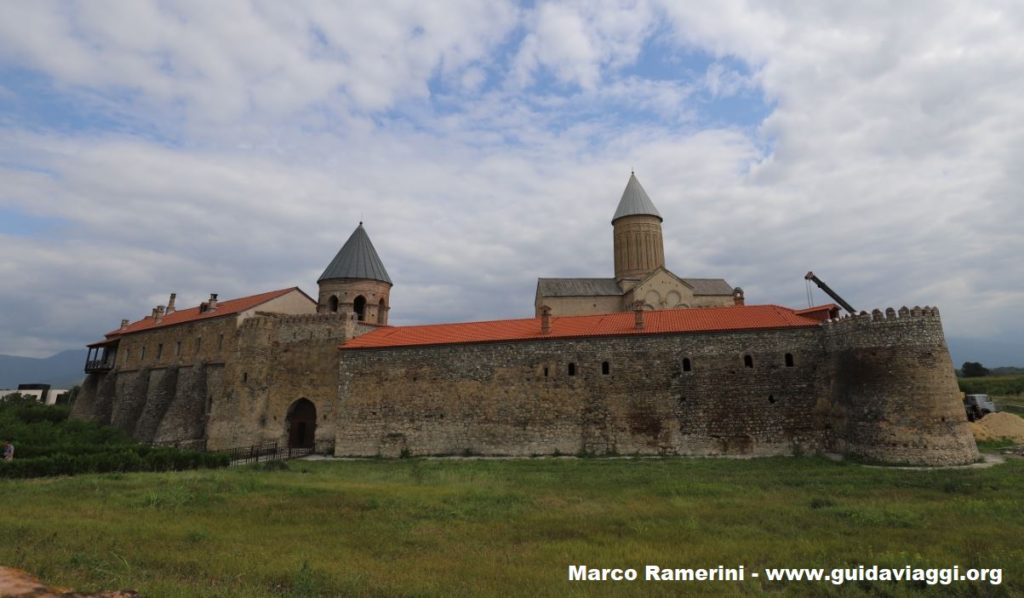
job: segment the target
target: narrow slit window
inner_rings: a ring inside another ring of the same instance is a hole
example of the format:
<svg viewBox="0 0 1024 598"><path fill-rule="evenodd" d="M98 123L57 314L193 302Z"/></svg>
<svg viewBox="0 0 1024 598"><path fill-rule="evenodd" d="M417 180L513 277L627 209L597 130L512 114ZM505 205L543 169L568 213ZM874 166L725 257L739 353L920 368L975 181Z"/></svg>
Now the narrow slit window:
<svg viewBox="0 0 1024 598"><path fill-rule="evenodd" d="M218 350L219 350L223 349L223 345L224 335L220 333L218 340Z"/></svg>
<svg viewBox="0 0 1024 598"><path fill-rule="evenodd" d="M752 368L754 367L753 363L753 359L751 355L750 356L749 354L744 356L744 364L746 368Z"/></svg>
<svg viewBox="0 0 1024 598"><path fill-rule="evenodd" d="M544 377L548 377L549 375L549 368L545 366L543 369L543 373Z"/></svg>
<svg viewBox="0 0 1024 598"><path fill-rule="evenodd" d="M604 361L602 364L602 374L605 375L609 375L610 373L610 365L608 361Z"/></svg>
<svg viewBox="0 0 1024 598"><path fill-rule="evenodd" d="M161 359L162 355L163 344L161 343L162 344L158 344L156 358L157 360Z"/></svg>
<svg viewBox="0 0 1024 598"><path fill-rule="evenodd" d="M202 339L201 337L196 337L195 344L195 353L197 354L200 352Z"/></svg>
<svg viewBox="0 0 1024 598"><path fill-rule="evenodd" d="M684 358L682 362L682 368L684 372L688 372L692 371L692 364L690 359L688 358Z"/></svg>
<svg viewBox="0 0 1024 598"><path fill-rule="evenodd" d="M785 356L785 366L788 367L794 367L794 358L792 354L790 353L786 353Z"/></svg>
<svg viewBox="0 0 1024 598"><path fill-rule="evenodd" d="M575 376L576 374L576 364L574 363L569 363L568 366L568 375L571 376Z"/></svg>
<svg viewBox="0 0 1024 598"><path fill-rule="evenodd" d="M243 382L247 382L248 377L247 372L243 372L243 376L242 378Z"/></svg>
<svg viewBox="0 0 1024 598"><path fill-rule="evenodd" d="M175 356L179 356L181 353L181 341L177 341L176 343L175 350Z"/></svg>

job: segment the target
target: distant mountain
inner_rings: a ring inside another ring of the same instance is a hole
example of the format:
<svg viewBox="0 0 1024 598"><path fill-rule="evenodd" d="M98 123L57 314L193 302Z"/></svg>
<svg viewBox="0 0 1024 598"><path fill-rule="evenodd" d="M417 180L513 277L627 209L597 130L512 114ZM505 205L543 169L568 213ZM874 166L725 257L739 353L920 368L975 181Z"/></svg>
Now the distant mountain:
<svg viewBox="0 0 1024 598"><path fill-rule="evenodd" d="M995 340L980 338L964 338L948 337L947 341L954 365L958 369L965 361L978 362L990 369L1001 367L1024 367L1024 341L1019 342L1001 339Z"/></svg>
<svg viewBox="0 0 1024 598"><path fill-rule="evenodd" d="M67 388L80 383L84 377L83 369L87 353L87 349L77 349L64 351L47 358L32 358L16 356L0 355L0 388L17 388L18 384L33 383L43 383L50 384L56 388Z"/></svg>

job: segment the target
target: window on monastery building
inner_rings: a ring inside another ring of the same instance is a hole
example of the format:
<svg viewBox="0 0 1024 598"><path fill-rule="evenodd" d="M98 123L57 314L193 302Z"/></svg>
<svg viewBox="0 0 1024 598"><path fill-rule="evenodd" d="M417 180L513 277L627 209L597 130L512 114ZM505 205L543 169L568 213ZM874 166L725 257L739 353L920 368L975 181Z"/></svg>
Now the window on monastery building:
<svg viewBox="0 0 1024 598"><path fill-rule="evenodd" d="M355 298L353 305L354 312L357 314L358 321L365 321L365 317L366 301L365 297L360 295Z"/></svg>
<svg viewBox="0 0 1024 598"><path fill-rule="evenodd" d="M200 352L202 339L201 337L196 337L195 342L195 353L197 354Z"/></svg>
<svg viewBox="0 0 1024 598"><path fill-rule="evenodd" d="M544 377L548 377L549 375L549 369L548 367L544 367L543 369L543 373Z"/></svg>
<svg viewBox="0 0 1024 598"><path fill-rule="evenodd" d="M575 376L576 374L576 364L574 363L569 363L568 366L568 375L571 376Z"/></svg>
<svg viewBox="0 0 1024 598"><path fill-rule="evenodd" d="M144 361L145 359L145 346L142 346L140 350L140 361Z"/></svg>
<svg viewBox="0 0 1024 598"><path fill-rule="evenodd" d="M242 376L243 383L246 382L248 377L247 372L243 372L243 378Z"/></svg>
<svg viewBox="0 0 1024 598"><path fill-rule="evenodd" d="M602 374L605 375L609 375L610 373L610 366L609 362L605 361L602 364Z"/></svg>
<svg viewBox="0 0 1024 598"><path fill-rule="evenodd" d="M794 358L792 354L790 353L786 353L785 356L785 366L788 367L794 367Z"/></svg>
<svg viewBox="0 0 1024 598"><path fill-rule="evenodd" d="M333 295L328 299L328 308L330 312L338 312L338 300L337 296Z"/></svg>
<svg viewBox="0 0 1024 598"><path fill-rule="evenodd" d="M385 323L386 311L386 306L385 299L381 298L378 305L377 319L377 323L382 325Z"/></svg>
<svg viewBox="0 0 1024 598"><path fill-rule="evenodd" d="M162 355L163 344L161 343L162 344L158 344L157 350L156 357L157 360L161 359Z"/></svg>
<svg viewBox="0 0 1024 598"><path fill-rule="evenodd" d="M126 348L124 354L124 364L127 365L129 361L130 357L130 349Z"/></svg>
<svg viewBox="0 0 1024 598"><path fill-rule="evenodd" d="M219 350L223 349L223 345L224 335L220 333L218 340L218 350Z"/></svg>
<svg viewBox="0 0 1024 598"><path fill-rule="evenodd" d="M749 355L744 355L744 364L746 368L753 368L753 361L752 356L748 354Z"/></svg>
<svg viewBox="0 0 1024 598"><path fill-rule="evenodd" d="M177 341L176 343L175 350L175 356L180 356L181 352L181 341Z"/></svg>
<svg viewBox="0 0 1024 598"><path fill-rule="evenodd" d="M682 362L682 368L684 372L688 372L692 371L692 364L690 359L688 358L684 358Z"/></svg>

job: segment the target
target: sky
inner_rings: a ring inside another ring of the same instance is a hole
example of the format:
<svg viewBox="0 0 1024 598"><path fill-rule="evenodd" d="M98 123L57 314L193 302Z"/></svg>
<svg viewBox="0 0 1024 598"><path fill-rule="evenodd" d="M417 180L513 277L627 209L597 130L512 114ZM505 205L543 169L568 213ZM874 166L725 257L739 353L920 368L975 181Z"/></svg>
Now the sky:
<svg viewBox="0 0 1024 598"><path fill-rule="evenodd" d="M948 336L1016 342L1024 336L1024 196L1024 4L1011 2L605 2L337 2L96 0L87 2L0 2L0 353L41 357L99 339L123 318L138 319L177 291L179 307L194 305L215 291L223 299L294 286L316 296L316 279L361 220L393 279L391 325L532 316L537 277L613 276L611 217L632 169L662 214L667 267L682 277L720 277L745 290L747 302L806 307L805 273L811 269L858 309L937 304ZM816 290L814 303L830 301Z"/></svg>

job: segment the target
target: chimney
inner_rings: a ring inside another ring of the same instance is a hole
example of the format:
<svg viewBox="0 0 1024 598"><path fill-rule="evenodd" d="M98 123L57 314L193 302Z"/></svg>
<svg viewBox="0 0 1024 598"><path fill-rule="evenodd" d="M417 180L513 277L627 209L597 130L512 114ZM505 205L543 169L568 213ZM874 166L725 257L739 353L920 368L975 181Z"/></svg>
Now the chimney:
<svg viewBox="0 0 1024 598"><path fill-rule="evenodd" d="M551 329L550 320L551 308L545 305L541 307L541 334L546 335L550 334Z"/></svg>
<svg viewBox="0 0 1024 598"><path fill-rule="evenodd" d="M175 306L176 293L171 292L168 303L166 309L166 313L168 314L172 313L176 311Z"/></svg>
<svg viewBox="0 0 1024 598"><path fill-rule="evenodd" d="M164 306L160 305L153 309L153 314L152 316L155 321L159 323L162 319L164 315Z"/></svg>
<svg viewBox="0 0 1024 598"><path fill-rule="evenodd" d="M207 303L207 310L210 311L215 310L217 307L218 295L215 293L211 293L209 299Z"/></svg>
<svg viewBox="0 0 1024 598"><path fill-rule="evenodd" d="M633 302L632 308L634 312L635 318L635 330L643 330L645 325L644 318L644 302L640 301Z"/></svg>
<svg viewBox="0 0 1024 598"><path fill-rule="evenodd" d="M127 328L129 321L128 319L123 319L121 320L120 329L122 329Z"/></svg>
<svg viewBox="0 0 1024 598"><path fill-rule="evenodd" d="M742 288L736 287L733 292L734 305L741 306L745 305L744 292Z"/></svg>
<svg viewBox="0 0 1024 598"><path fill-rule="evenodd" d="M154 307L151 312L151 316L149 316L153 319L156 319L157 317L157 309L158 308Z"/></svg>

